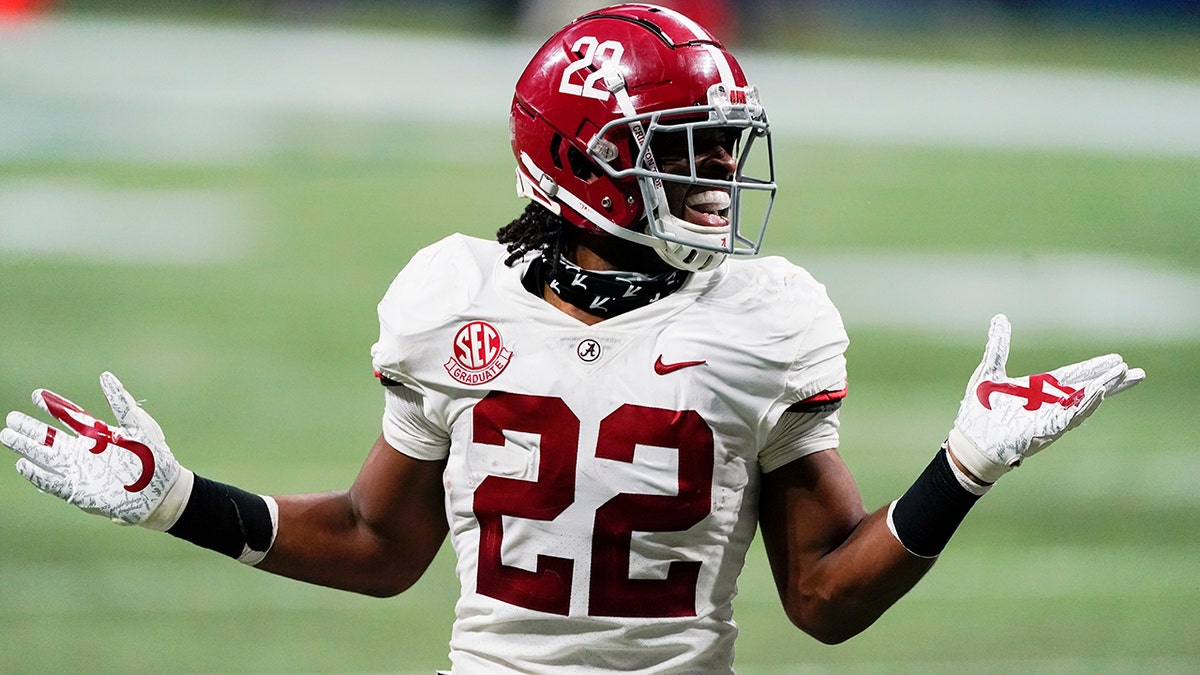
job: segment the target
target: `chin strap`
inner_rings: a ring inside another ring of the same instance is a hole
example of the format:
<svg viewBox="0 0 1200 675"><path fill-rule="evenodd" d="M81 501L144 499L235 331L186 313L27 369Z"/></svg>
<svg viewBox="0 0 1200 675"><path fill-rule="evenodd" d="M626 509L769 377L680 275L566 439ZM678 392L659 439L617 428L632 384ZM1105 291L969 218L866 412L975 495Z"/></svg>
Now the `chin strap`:
<svg viewBox="0 0 1200 675"><path fill-rule="evenodd" d="M520 152L520 165L517 169L517 189L520 196L529 198L548 207L555 215L561 215L561 203L574 210L599 229L614 236L659 250L663 248L666 242L655 237L620 227L606 218L586 203L556 183L534 163L527 153Z"/></svg>
<svg viewBox="0 0 1200 675"><path fill-rule="evenodd" d="M690 272L705 272L714 270L722 264L727 256L723 253L700 249L620 227L605 217L573 194L556 183L536 165L526 152L520 152L520 165L516 170L518 196L528 198L546 207L554 214L561 215L561 204L571 208L600 230L619 238L652 248L666 262L677 269ZM533 176L541 177L535 180Z"/></svg>

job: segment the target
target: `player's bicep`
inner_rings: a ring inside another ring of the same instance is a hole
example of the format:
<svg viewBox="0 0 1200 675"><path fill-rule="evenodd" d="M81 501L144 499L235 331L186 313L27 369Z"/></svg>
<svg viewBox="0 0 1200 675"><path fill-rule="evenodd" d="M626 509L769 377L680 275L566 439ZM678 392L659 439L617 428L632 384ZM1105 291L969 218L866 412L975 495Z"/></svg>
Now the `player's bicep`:
<svg viewBox="0 0 1200 675"><path fill-rule="evenodd" d="M381 434L372 448L349 494L354 520L361 531L377 539L382 548L399 547L404 555L432 559L445 537L447 529L442 479L449 451L449 434L430 419L426 412L424 398L415 391L397 383L384 382L386 392Z"/></svg>
<svg viewBox="0 0 1200 675"><path fill-rule="evenodd" d="M447 532L442 493L443 460L421 461L399 452L379 436L352 486L347 490L319 493L276 496L279 509L279 530L274 544L259 568L291 578L377 596L394 595L411 586L420 577L438 552Z"/></svg>
<svg viewBox="0 0 1200 675"><path fill-rule="evenodd" d="M417 459L396 449L381 435L376 441L350 491L355 519L359 526L384 541L435 554L447 531L442 478L446 461Z"/></svg>
<svg viewBox="0 0 1200 675"><path fill-rule="evenodd" d="M763 475L759 503L760 525L766 550L781 594L795 590L803 578L813 571L823 557L843 544L867 515L860 492L851 474L836 449L807 454Z"/></svg>

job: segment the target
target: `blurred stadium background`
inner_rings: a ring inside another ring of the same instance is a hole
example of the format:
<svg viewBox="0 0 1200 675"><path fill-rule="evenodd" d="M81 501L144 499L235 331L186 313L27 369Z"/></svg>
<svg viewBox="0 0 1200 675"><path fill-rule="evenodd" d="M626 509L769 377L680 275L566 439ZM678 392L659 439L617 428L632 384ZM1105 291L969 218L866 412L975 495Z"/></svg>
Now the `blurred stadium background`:
<svg viewBox="0 0 1200 675"><path fill-rule="evenodd" d="M930 577L867 633L839 647L824 647L791 629L779 608L761 552L753 551L737 604L740 673L1049 672L1200 672L1200 426L1194 408L1200 391L1200 4L1183 0L806 1L696 2L684 4L732 45L761 89L777 133L782 192L767 240L769 253L788 255L826 282L850 329L852 397L844 411L843 452L872 508L905 490L941 440L983 344L987 316L1003 310L1015 320L1012 371L1031 372L1113 349L1149 371L1149 379L995 490L977 507ZM182 462L199 472L261 492L314 491L348 486L377 431L380 400L367 353L376 331L374 306L394 274L416 249L455 230L486 237L517 213L505 129L510 86L542 37L585 7L571 2L197 1L192 3L3 0L0 11L0 410L30 410L28 391L45 385L99 412L98 372L113 369L159 419ZM270 577L177 541L83 516L0 471L0 673L112 672L265 673L429 672L444 665L456 586L446 551L415 590L392 600L372 600Z"/></svg>

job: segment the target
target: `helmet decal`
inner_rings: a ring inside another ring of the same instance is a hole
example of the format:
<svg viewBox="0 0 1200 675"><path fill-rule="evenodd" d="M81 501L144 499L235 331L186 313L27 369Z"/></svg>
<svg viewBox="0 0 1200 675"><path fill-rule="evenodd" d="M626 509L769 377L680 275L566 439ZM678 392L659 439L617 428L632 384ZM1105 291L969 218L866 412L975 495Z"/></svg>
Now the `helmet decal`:
<svg viewBox="0 0 1200 675"><path fill-rule="evenodd" d="M604 85L604 68L595 66L598 57L605 68L617 68L624 51L624 46L618 41L610 40L600 43L596 37L588 35L580 38L571 48L572 52L581 54L580 58L569 65L564 69L559 89L561 93L595 98L601 101L607 101L611 94ZM571 80L578 72L583 79L582 85Z"/></svg>

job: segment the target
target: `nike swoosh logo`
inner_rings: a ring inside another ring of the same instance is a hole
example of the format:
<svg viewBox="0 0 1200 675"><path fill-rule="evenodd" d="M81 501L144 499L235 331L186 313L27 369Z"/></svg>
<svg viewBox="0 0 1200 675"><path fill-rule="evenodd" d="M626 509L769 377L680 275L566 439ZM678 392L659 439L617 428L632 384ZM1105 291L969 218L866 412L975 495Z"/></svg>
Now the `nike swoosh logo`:
<svg viewBox="0 0 1200 675"><path fill-rule="evenodd" d="M688 361L684 361L670 364L664 363L661 354L654 364L654 370L657 375L665 375L687 367L702 365L706 363L706 360Z"/></svg>

